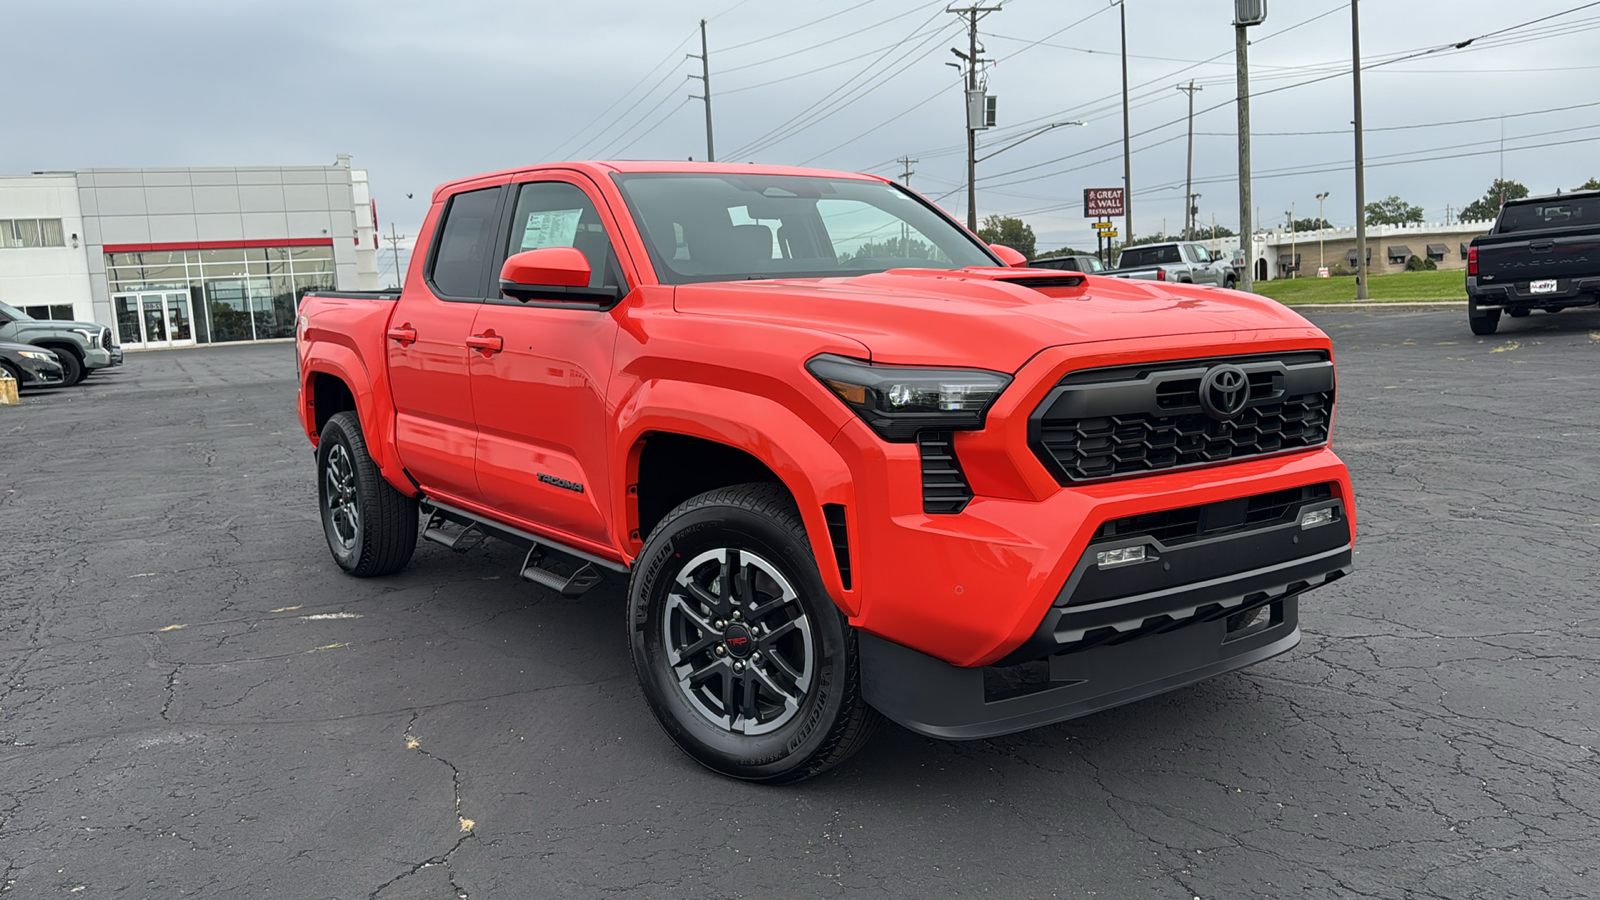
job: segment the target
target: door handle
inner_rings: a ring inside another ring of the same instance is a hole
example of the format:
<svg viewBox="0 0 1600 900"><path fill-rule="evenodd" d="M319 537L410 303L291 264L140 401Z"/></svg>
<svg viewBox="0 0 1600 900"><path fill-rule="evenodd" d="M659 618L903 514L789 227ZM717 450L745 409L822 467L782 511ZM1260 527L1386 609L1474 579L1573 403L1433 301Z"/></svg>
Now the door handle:
<svg viewBox="0 0 1600 900"><path fill-rule="evenodd" d="M399 342L403 346L416 342L417 338L417 331L411 327L409 322L397 328L391 328L387 330L386 334L389 339Z"/></svg>
<svg viewBox="0 0 1600 900"><path fill-rule="evenodd" d="M1544 241L1542 242L1530 242L1529 249L1534 252L1552 252L1555 248L1555 241Z"/></svg>
<svg viewBox="0 0 1600 900"><path fill-rule="evenodd" d="M469 336L466 340L466 346L489 353L497 353L503 349L503 339L491 329L482 334Z"/></svg>

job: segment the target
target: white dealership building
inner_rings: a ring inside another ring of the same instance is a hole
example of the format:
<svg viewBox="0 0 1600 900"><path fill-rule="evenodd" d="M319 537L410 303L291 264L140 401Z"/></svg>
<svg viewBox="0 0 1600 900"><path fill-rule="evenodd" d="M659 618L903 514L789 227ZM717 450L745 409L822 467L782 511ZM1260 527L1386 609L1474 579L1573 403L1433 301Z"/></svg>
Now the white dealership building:
<svg viewBox="0 0 1600 900"><path fill-rule="evenodd" d="M333 166L89 169L0 177L0 300L37 318L91 320L111 327L125 349L292 338L298 299L313 289L365 290L378 288L375 217L365 171L351 168L349 156L341 154Z"/></svg>

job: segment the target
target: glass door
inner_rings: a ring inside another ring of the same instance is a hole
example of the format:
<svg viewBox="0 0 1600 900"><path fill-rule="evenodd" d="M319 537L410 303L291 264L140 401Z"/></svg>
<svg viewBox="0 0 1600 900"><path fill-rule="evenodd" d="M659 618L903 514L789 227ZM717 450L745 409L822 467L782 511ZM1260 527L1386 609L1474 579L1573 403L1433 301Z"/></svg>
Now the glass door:
<svg viewBox="0 0 1600 900"><path fill-rule="evenodd" d="M192 328L190 308L190 298L188 292L169 292L162 295L165 301L166 323L169 345L174 346L192 345L195 341Z"/></svg>
<svg viewBox="0 0 1600 900"><path fill-rule="evenodd" d="M120 344L127 348L142 349L190 345L195 343L192 324L192 308L188 292L145 292L114 295L112 299Z"/></svg>

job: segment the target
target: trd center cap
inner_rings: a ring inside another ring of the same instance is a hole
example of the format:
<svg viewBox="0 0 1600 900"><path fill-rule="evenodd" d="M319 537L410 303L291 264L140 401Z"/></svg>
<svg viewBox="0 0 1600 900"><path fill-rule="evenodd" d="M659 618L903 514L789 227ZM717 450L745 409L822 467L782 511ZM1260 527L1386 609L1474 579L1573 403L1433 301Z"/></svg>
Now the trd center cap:
<svg viewBox="0 0 1600 900"><path fill-rule="evenodd" d="M748 657L754 649L754 641L748 628L744 624L735 622L730 624L724 632L724 641L728 649L729 655L737 659L743 659Z"/></svg>

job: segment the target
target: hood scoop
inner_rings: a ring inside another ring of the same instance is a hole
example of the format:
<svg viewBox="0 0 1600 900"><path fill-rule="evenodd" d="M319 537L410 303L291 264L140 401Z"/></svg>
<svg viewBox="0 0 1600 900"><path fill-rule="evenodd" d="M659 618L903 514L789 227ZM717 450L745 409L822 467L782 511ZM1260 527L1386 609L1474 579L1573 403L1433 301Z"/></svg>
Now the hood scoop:
<svg viewBox="0 0 1600 900"><path fill-rule="evenodd" d="M999 278L994 280L1005 283L1017 285L1038 290L1042 290L1054 288L1075 288L1083 286L1087 279L1082 275L1045 275L1043 276L1024 276Z"/></svg>

